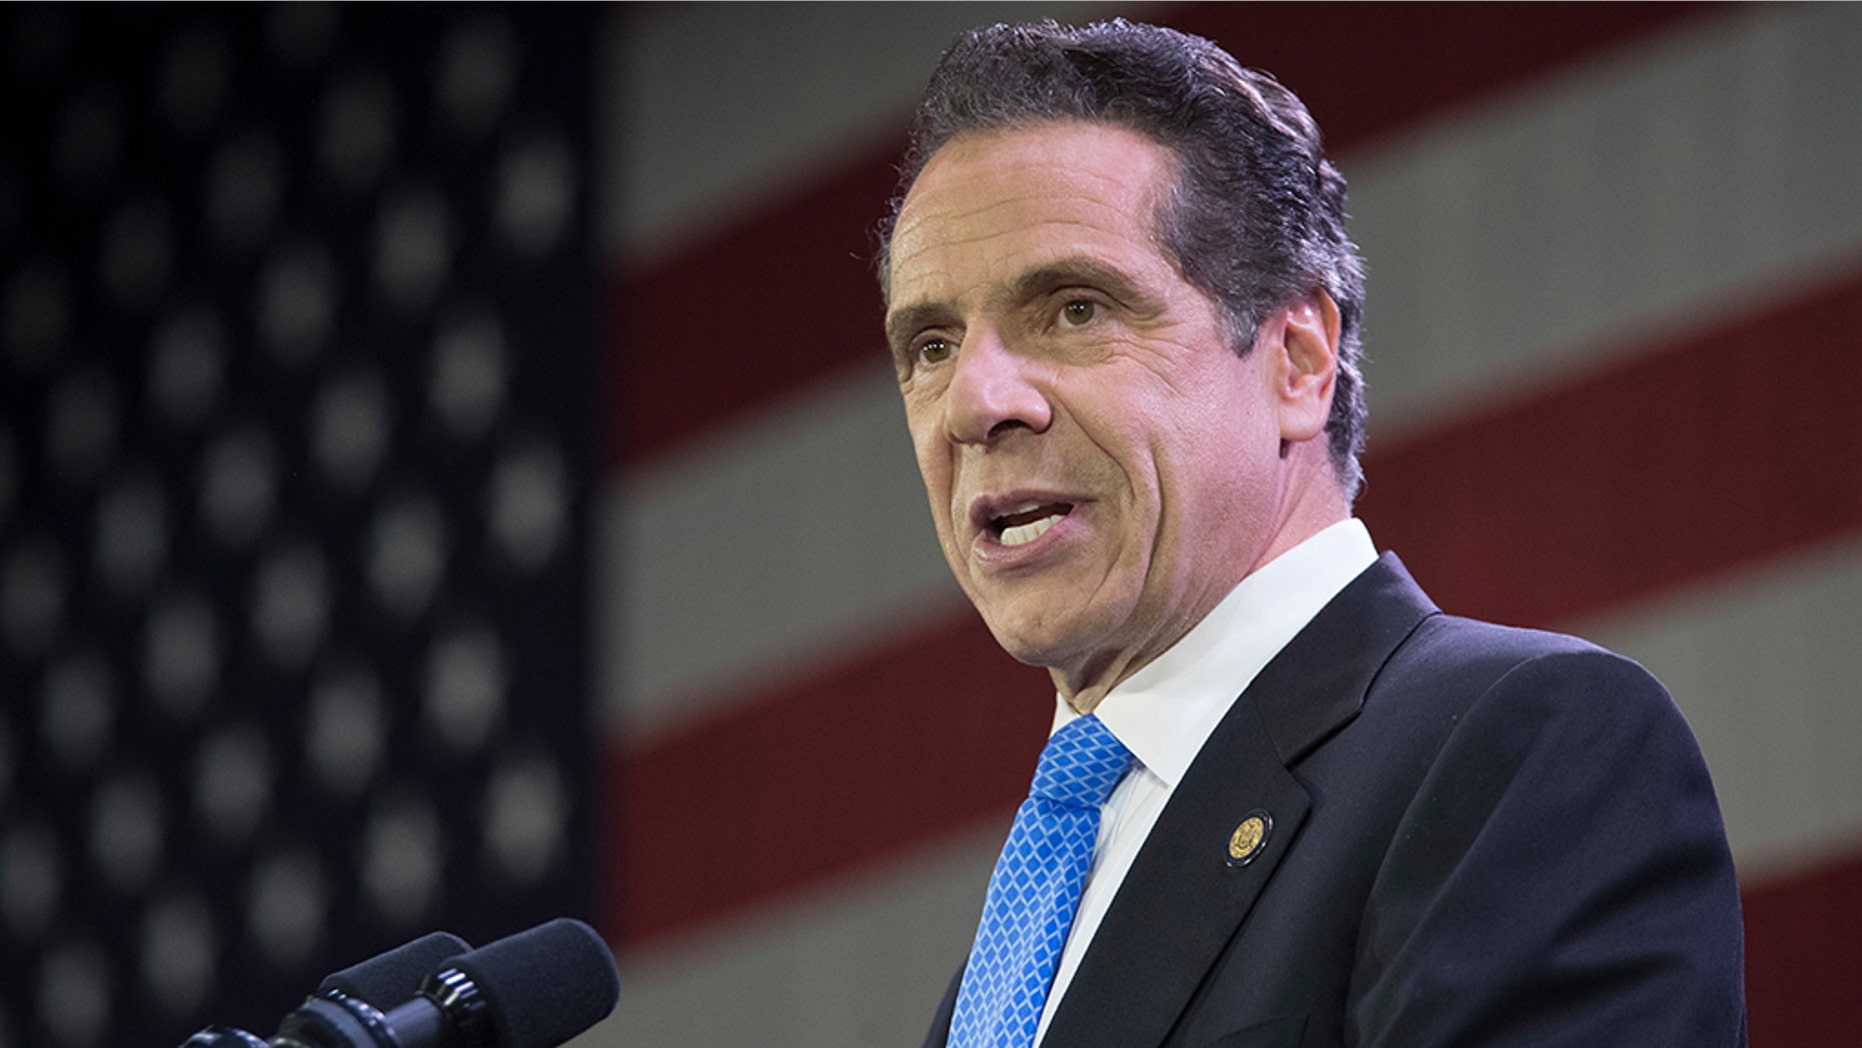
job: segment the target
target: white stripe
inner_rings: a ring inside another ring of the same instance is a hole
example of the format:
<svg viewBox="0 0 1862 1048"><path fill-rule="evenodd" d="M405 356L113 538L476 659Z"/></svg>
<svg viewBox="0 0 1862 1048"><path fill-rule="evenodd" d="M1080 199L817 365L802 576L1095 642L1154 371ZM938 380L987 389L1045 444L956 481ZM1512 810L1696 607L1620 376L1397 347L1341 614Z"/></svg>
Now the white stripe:
<svg viewBox="0 0 1862 1048"><path fill-rule="evenodd" d="M851 159L863 159L875 141L899 137L939 55L960 32L982 22L1094 16L1115 5L1099 3L1028 2L1003 4L687 4L612 23L607 48L606 170L605 237L613 258L630 268L645 265L680 243L727 226L784 192ZM882 200L865 204L877 216Z"/></svg>
<svg viewBox="0 0 1862 1048"><path fill-rule="evenodd" d="M848 653L968 609L941 555L911 450L894 373L876 354L875 365L809 391L716 438L631 476L609 510L609 548L621 551L605 561L607 609L620 615L604 626L608 695L624 697L620 709L631 745L649 742L659 730L709 715L791 669L843 660Z"/></svg>
<svg viewBox="0 0 1862 1048"><path fill-rule="evenodd" d="M1862 254L1862 5L1751 7L1597 65L1582 67L1351 164L1353 232L1367 256L1370 284L1366 346L1374 441L1417 429L1659 333L1698 328Z"/></svg>
<svg viewBox="0 0 1862 1048"><path fill-rule="evenodd" d="M1856 755L1862 736L1862 535L1805 553L1781 558L1617 614L1578 623L1577 632L1643 663L1666 684L1697 734L1714 780L1743 884L1771 878L1814 861L1831 849L1862 846L1862 762Z"/></svg>
<svg viewBox="0 0 1862 1048"><path fill-rule="evenodd" d="M950 980L967 957L989 875L1012 813L897 864L642 957L622 957L622 997L613 1017L575 1043L580 1048L651 1046L658 1048L789 1045L816 1048L919 1044Z"/></svg>
<svg viewBox="0 0 1862 1048"><path fill-rule="evenodd" d="M1688 319L1713 317L1862 249L1862 62L1862 8L1840 5L1756 8L1438 125L1416 140L1369 155L1354 178L1358 233L1373 263L1369 322L1374 442L1519 391ZM935 546L891 375L875 365L786 402L666 459L610 491L606 637L610 707L635 741L727 707L768 672L833 658L961 606Z"/></svg>

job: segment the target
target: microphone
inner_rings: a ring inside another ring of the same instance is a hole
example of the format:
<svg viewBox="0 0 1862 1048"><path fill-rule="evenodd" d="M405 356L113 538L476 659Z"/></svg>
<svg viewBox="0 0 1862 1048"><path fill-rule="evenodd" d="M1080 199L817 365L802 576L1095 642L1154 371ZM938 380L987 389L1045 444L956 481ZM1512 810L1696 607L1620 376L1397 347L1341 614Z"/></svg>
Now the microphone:
<svg viewBox="0 0 1862 1048"><path fill-rule="evenodd" d="M438 970L442 962L471 950L469 943L450 932L436 931L325 977L317 990L317 996L356 999L380 1011L405 1000L420 989L424 977ZM268 1048L268 1042L246 1031L216 1024L201 1030L184 1043L182 1048Z"/></svg>
<svg viewBox="0 0 1862 1048"><path fill-rule="evenodd" d="M619 979L612 955L599 935L584 923L563 917L463 954L449 951L463 942L442 933L419 940L328 977L319 991L283 1021L270 1042L227 1027L208 1027L186 1042L181 1048L555 1048L608 1015L618 999ZM401 996L414 971L425 968L417 994L385 1012L361 993L388 1000Z"/></svg>
<svg viewBox="0 0 1862 1048"><path fill-rule="evenodd" d="M619 977L612 953L601 936L585 923L567 918L559 918L452 959L453 968L475 983L488 1005L491 1022L497 1035L490 1043L498 1048L555 1048L611 1014L619 998ZM428 983L447 981L443 971Z"/></svg>
<svg viewBox="0 0 1862 1048"><path fill-rule="evenodd" d="M472 947L465 940L444 931L437 931L327 976L317 988L317 995L338 994L363 1001L380 1010L387 1009L417 993L425 976L438 970L444 961L470 951Z"/></svg>

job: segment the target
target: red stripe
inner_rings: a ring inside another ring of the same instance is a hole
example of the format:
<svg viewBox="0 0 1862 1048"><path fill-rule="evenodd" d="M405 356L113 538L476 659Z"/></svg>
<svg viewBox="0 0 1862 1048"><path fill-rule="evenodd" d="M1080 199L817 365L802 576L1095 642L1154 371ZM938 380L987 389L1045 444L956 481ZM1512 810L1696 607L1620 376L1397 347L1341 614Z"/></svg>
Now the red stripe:
<svg viewBox="0 0 1862 1048"><path fill-rule="evenodd" d="M773 685L748 706L640 753L613 756L620 803L610 808L606 835L622 890L611 896L606 934L633 947L716 920L918 846L1018 802L1052 716L1052 686L1045 671L1017 664L1001 651L978 617L967 614L939 629L920 633L817 674Z"/></svg>
<svg viewBox="0 0 1862 1048"><path fill-rule="evenodd" d="M1862 358L1849 333L1862 329L1862 279L1855 278L1714 329L1631 354L1603 370L1369 455L1364 513L1379 543L1398 550L1444 607L1510 622L1546 624L1602 609L1802 545L1862 529L1862 415L1847 398L1862 385ZM988 814L1008 812L1022 795L1050 711L1046 675L1009 661L973 615L795 681L773 684L724 716L639 751L611 756L621 792L605 837L616 849L609 931L634 944L681 932L912 849Z"/></svg>
<svg viewBox="0 0 1862 1048"><path fill-rule="evenodd" d="M870 264L873 226L894 189L896 160L904 147L903 134L868 160L794 192L723 235L696 243L645 272L623 278L609 297L616 312L612 402L619 405L610 420L610 467L641 463L736 417L807 387L868 355L876 360L885 357L879 289Z"/></svg>
<svg viewBox="0 0 1862 1048"><path fill-rule="evenodd" d="M1862 358L1853 333L1862 329L1862 277L1852 276L1715 330L1695 332L1615 360L1607 370L1535 393L1522 401L1488 405L1481 413L1387 448L1372 444L1359 512L1381 544L1399 551L1417 578L1446 610L1517 624L1554 624L1656 593L1862 527L1862 417L1851 397L1862 385Z"/></svg>
<svg viewBox="0 0 1862 1048"><path fill-rule="evenodd" d="M610 466L640 463L866 357L881 354L879 299L870 268L871 230L892 190L903 131L897 141L876 142L866 159L779 198L752 220L696 243L640 273L618 274L611 295L617 365L611 369ZM1218 40L1244 61L1272 70L1306 97L1336 153L1571 63L1574 59L1691 17L1700 5L1686 4L1241 5L1207 4L1166 12L1173 24Z"/></svg>
<svg viewBox="0 0 1862 1048"><path fill-rule="evenodd" d="M1813 870L1744 891L1743 899L1746 934L1747 990L1751 1044L1766 1048L1852 1048L1862 1028L1862 995L1857 986L1858 958L1862 958L1862 855L1853 855Z"/></svg>
<svg viewBox="0 0 1862 1048"><path fill-rule="evenodd" d="M1345 153L1427 118L1474 103L1606 49L1689 20L1714 5L1698 3L1648 4L1549 3L1335 3L1241 4L1188 4L1166 23L1216 41L1246 65L1267 69L1300 96L1324 131L1330 152Z"/></svg>

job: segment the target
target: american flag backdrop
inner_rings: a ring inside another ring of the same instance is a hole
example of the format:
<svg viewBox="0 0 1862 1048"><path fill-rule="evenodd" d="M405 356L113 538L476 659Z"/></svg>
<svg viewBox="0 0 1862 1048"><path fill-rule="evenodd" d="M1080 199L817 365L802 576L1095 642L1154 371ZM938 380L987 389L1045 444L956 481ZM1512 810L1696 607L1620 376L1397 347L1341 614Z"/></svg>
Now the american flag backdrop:
<svg viewBox="0 0 1862 1048"><path fill-rule="evenodd" d="M0 16L6 116L0 138L0 678L0 1046L172 1045L211 1020L269 1034L324 974L438 927L482 943L563 913L592 916L586 515L595 459L595 308L588 176L594 12L573 8L530 19L503 7L9 6Z"/></svg>
<svg viewBox="0 0 1862 1048"><path fill-rule="evenodd" d="M266 1031L323 973L436 926L482 941L563 912L592 917L622 960L622 1005L579 1045L915 1045L972 934L987 877L1052 713L1047 677L1002 655L953 585L935 545L883 345L869 256L915 94L955 31L994 19L1133 15L1210 36L1306 98L1352 186L1353 234L1368 258L1367 373L1372 415L1361 516L1448 610L1580 633L1641 660L1667 682L1699 736L1720 793L1744 890L1754 1045L1848 1048L1862 1009L1862 407L1862 9L1854 5L926 4L4 9L6 120L0 132L0 890L0 1045L168 1044L209 1019Z"/></svg>

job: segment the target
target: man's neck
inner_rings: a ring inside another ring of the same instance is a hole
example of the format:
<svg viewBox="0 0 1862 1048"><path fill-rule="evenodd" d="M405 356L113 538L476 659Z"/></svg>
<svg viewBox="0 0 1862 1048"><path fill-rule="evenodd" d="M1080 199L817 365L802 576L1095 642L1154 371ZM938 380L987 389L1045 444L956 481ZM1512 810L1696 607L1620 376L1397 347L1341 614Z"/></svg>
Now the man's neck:
<svg viewBox="0 0 1862 1048"><path fill-rule="evenodd" d="M1289 518L1288 523L1236 583L1217 593L1171 637L1158 639L1147 648L1119 653L1105 663L1077 675L1059 667L1050 667L1050 674L1061 697L1074 711L1082 715L1091 713L1112 690L1168 651L1197 626L1228 593L1269 564L1334 525L1351 517L1340 495L1333 500L1318 500L1296 508L1303 511Z"/></svg>

